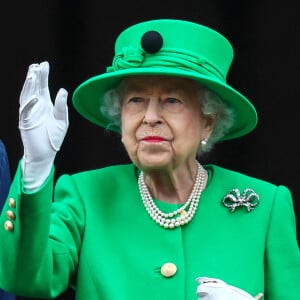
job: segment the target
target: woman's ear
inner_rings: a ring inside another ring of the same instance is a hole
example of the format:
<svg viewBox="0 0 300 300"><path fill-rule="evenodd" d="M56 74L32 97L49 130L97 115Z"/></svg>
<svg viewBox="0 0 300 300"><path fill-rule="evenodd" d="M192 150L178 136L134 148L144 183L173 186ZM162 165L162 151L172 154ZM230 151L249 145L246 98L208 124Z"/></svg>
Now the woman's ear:
<svg viewBox="0 0 300 300"><path fill-rule="evenodd" d="M210 134L208 135L210 135L214 127L215 122L215 118L213 116L207 115L205 118L205 126L204 128L208 131L206 132Z"/></svg>

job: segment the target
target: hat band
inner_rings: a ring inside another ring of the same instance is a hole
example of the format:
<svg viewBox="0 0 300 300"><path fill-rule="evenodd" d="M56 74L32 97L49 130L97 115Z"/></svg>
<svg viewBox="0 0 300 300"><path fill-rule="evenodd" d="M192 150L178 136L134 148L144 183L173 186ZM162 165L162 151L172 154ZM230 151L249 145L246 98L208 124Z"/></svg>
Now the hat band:
<svg viewBox="0 0 300 300"><path fill-rule="evenodd" d="M113 61L112 66L107 68L107 72L111 72L124 69L144 67L146 68L155 67L160 67L177 68L189 71L194 71L202 74L211 76L212 75L220 80L225 81L226 79L224 75L211 63L204 58L197 56L190 52L186 51L169 48L170 49L165 48L154 54L149 54L139 49L132 47L126 47L122 49L122 53L115 55Z"/></svg>

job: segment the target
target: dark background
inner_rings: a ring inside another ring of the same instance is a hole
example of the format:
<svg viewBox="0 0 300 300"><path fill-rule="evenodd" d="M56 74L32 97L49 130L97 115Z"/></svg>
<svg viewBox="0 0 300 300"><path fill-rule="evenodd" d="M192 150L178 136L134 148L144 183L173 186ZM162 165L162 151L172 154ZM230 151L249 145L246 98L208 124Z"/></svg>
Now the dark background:
<svg viewBox="0 0 300 300"><path fill-rule="evenodd" d="M106 133L100 128L88 122L75 112L71 103L72 92L82 82L92 76L105 72L105 67L111 64L115 37L126 27L145 20L160 18L178 18L201 23L219 31L230 40L235 50L235 58L228 76L228 83L246 96L256 106L260 120L255 131L239 139L220 143L202 162L213 163L279 184L287 185L292 191L297 219L300 213L299 156L299 120L300 64L299 60L300 46L299 36L300 28L297 1L280 1L256 0L249 1L233 0L215 1L211 0L199 1L132 1L126 2L79 0L29 0L3 2L0 9L1 55L0 137L6 145L12 173L13 174L22 155L22 146L18 129L18 99L29 64L48 60L50 64L50 72L49 85L53 99L60 87L66 88L70 94L69 101L70 127L62 148L56 159L56 175L66 172L71 173L87 169L102 167L107 165L128 162L118 136ZM60 299L71 299L72 293L68 292ZM299 233L299 221L297 227Z"/></svg>

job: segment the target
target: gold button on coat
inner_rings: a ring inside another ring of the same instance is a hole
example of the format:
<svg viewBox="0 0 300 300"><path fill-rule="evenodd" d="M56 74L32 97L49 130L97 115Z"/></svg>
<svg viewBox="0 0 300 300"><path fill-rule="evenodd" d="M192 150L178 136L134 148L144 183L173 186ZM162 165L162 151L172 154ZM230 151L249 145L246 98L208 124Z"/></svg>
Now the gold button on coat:
<svg viewBox="0 0 300 300"><path fill-rule="evenodd" d="M11 208L15 208L16 207L16 203L15 199L11 198L9 198L8 203L9 201L9 205Z"/></svg>
<svg viewBox="0 0 300 300"><path fill-rule="evenodd" d="M171 263L165 263L161 268L161 274L165 277L170 277L174 276L177 271L177 268L175 264Z"/></svg>
<svg viewBox="0 0 300 300"><path fill-rule="evenodd" d="M10 210L7 210L6 215L9 219L14 220L15 220L16 217L14 212Z"/></svg>
<svg viewBox="0 0 300 300"><path fill-rule="evenodd" d="M4 227L6 231L13 231L14 230L14 226L12 222L11 221L7 221L4 223Z"/></svg>

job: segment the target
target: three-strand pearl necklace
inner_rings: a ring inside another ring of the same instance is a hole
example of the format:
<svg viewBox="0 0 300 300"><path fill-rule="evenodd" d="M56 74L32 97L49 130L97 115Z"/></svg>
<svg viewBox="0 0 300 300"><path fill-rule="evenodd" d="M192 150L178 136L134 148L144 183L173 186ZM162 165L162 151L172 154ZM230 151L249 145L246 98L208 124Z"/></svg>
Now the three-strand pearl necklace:
<svg viewBox="0 0 300 300"><path fill-rule="evenodd" d="M142 171L139 176L138 180L138 184L142 200L145 207L149 215L156 223L165 228L172 229L187 224L192 219L195 214L200 198L201 194L204 189L206 185L207 179L207 171L202 167L198 161L196 161L198 168L197 175L193 189L187 201L179 208L174 211L169 213L165 213L160 210L155 203L144 180L144 172Z"/></svg>

